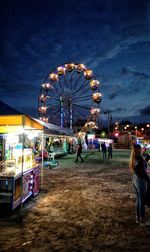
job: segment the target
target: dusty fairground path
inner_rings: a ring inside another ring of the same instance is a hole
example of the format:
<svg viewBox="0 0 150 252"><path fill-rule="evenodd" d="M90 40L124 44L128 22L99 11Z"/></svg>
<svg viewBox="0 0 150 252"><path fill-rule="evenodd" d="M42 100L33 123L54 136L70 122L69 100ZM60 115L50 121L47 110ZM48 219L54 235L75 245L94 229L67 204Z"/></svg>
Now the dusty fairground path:
<svg viewBox="0 0 150 252"><path fill-rule="evenodd" d="M53 169L44 169L44 185L39 195L26 203L23 208L14 212L10 217L0 218L0 251L10 251L45 252L49 251L72 252L76 252L80 251L84 252L93 251L91 252L115 251L113 252L128 251L137 252L150 251L150 227L142 227L135 224L134 203L135 200L131 182L131 175L128 169L129 150L123 151L116 150L113 155L113 160L103 160L100 153L96 151L83 153L85 163L74 163L75 155L69 155L58 160L60 165ZM146 209L148 218L150 218L150 209Z"/></svg>

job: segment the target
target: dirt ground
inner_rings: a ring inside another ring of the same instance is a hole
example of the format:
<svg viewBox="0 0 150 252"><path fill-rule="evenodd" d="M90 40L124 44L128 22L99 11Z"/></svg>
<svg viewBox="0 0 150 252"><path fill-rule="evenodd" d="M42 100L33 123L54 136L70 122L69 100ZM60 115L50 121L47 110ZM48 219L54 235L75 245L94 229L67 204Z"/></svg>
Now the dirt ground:
<svg viewBox="0 0 150 252"><path fill-rule="evenodd" d="M141 227L135 223L135 197L131 182L132 178L128 169L128 165L130 150L118 150L114 151L112 160L103 160L100 152L94 151L83 153L84 163L79 162L75 163L75 155L69 155L62 158L58 159L59 165L52 169L44 168L44 183L39 195L25 203L22 209L18 209L9 216L0 217L0 251L6 251L47 252L51 251L70 252L77 252L79 251L86 252L90 251L95 252L111 252L128 251L137 252L150 251L150 227ZM150 220L150 209L146 209L147 216Z"/></svg>

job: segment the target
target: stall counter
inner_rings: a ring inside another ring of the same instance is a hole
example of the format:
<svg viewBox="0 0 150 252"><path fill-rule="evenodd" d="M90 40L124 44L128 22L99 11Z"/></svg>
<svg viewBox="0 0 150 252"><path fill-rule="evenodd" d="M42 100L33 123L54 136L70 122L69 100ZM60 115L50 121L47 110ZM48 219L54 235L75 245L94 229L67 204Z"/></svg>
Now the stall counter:
<svg viewBox="0 0 150 252"><path fill-rule="evenodd" d="M39 184L40 166L38 165L26 171L22 174L21 173L15 176L5 176L0 174L0 210L3 211L6 209L8 210L12 210L23 203L24 202L31 196L35 196L39 191Z"/></svg>

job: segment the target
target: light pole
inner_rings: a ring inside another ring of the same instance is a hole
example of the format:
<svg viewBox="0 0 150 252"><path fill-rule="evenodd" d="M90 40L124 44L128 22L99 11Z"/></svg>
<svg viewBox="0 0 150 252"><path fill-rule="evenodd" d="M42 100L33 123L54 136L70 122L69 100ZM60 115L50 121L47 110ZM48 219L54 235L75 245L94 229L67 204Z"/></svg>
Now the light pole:
<svg viewBox="0 0 150 252"><path fill-rule="evenodd" d="M110 113L111 111L110 110L106 110L105 112L104 110L104 114L107 114L107 120L108 134L108 139L110 136Z"/></svg>

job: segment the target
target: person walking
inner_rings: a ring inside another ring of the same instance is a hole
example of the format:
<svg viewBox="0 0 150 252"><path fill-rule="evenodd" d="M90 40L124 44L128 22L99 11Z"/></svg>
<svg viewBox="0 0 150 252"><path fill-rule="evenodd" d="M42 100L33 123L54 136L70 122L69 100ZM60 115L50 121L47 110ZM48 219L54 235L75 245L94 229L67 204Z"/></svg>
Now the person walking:
<svg viewBox="0 0 150 252"><path fill-rule="evenodd" d="M77 147L77 154L75 162L78 162L78 158L80 158L83 163L84 161L82 157L81 158L82 150L82 144L80 142Z"/></svg>
<svg viewBox="0 0 150 252"><path fill-rule="evenodd" d="M130 158L129 167L130 168L133 175L133 186L135 190L136 198L136 223L142 225L150 225L150 222L146 222L145 219L145 199L147 188L147 184L150 184L150 179L148 175L146 170L147 168L147 161L143 158L142 153L142 149L140 145L138 144L134 144L132 149Z"/></svg>
<svg viewBox="0 0 150 252"><path fill-rule="evenodd" d="M112 160L112 153L113 149L112 148L112 143L109 143L108 150L108 159L111 158Z"/></svg>

